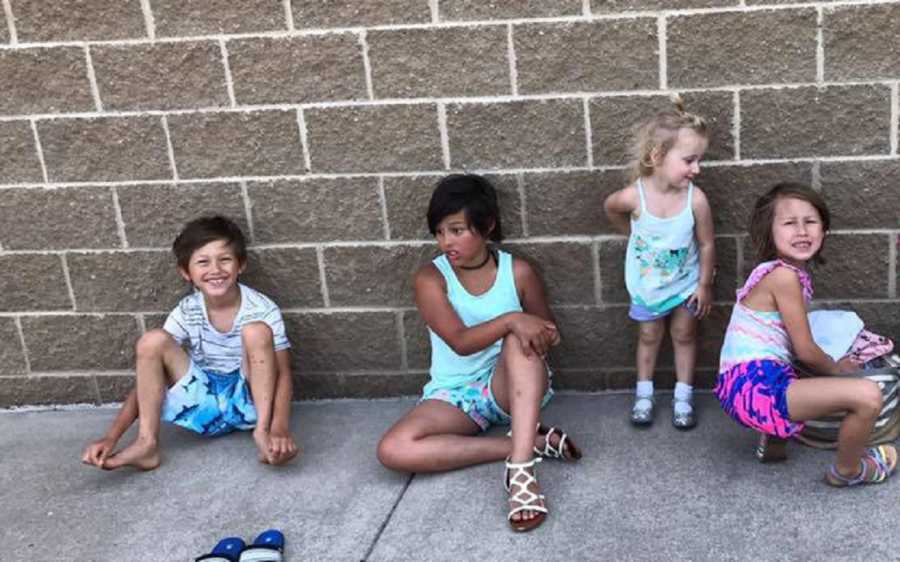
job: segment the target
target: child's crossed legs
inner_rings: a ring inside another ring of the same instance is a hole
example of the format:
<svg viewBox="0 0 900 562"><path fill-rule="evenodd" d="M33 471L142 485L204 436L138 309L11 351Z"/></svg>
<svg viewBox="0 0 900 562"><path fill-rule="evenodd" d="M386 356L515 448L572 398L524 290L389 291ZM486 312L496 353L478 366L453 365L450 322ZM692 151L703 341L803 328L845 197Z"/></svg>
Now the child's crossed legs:
<svg viewBox="0 0 900 562"><path fill-rule="evenodd" d="M442 400L426 399L397 422L384 436L378 447L378 458L385 466L397 470L411 472L433 472L450 470L472 465L509 459L516 464L533 459L535 447L543 450L545 438L536 431L542 399L548 388L548 373L543 359L534 354L526 356L518 339L510 334L504 338L501 354L491 379L491 391L499 406L511 415L512 439L505 436L478 436L482 428L462 410ZM539 514L535 511L523 511L513 516L513 520L530 520ZM536 482L530 491L539 493ZM558 441L550 445L558 446Z"/></svg>

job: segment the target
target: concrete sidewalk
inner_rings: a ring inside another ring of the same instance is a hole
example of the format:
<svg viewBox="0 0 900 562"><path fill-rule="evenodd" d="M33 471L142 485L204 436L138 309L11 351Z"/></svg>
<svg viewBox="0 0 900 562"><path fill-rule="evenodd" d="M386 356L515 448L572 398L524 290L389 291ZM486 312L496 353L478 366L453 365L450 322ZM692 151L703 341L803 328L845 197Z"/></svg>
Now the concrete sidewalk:
<svg viewBox="0 0 900 562"><path fill-rule="evenodd" d="M99 562L188 561L210 549L220 537L235 535L248 539L268 527L281 528L287 537L286 561L507 560L900 560L900 477L878 486L835 491L822 483L822 475L834 455L792 445L787 463L761 466L753 456L754 435L726 418L711 395L699 396L700 425L694 432L680 433L668 423L668 397L663 394L657 424L645 431L632 428L626 419L631 397L619 394L559 394L545 411L545 421L565 427L586 452L579 464L544 461L538 473L551 513L545 525L530 534L516 535L508 529L500 463L437 475L401 475L382 468L374 457L375 445L385 429L414 403L413 399L297 403L294 426L305 454L287 468L276 469L256 463L252 439L244 433L206 441L173 427L164 428L164 465L149 474L128 470L107 473L79 464L81 448L104 431L116 412L110 409L0 413L0 560L5 562L94 561Z"/></svg>

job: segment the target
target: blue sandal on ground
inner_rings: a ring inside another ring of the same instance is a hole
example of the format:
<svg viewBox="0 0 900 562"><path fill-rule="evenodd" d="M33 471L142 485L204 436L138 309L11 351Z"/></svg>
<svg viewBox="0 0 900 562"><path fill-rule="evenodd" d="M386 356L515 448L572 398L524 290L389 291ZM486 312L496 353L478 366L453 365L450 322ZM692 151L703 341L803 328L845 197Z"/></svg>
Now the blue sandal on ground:
<svg viewBox="0 0 900 562"><path fill-rule="evenodd" d="M246 546L240 556L239 562L282 562L285 539L283 534L279 531L274 529L270 529L257 536L252 545Z"/></svg>
<svg viewBox="0 0 900 562"><path fill-rule="evenodd" d="M245 547L245 543L241 538L233 537L229 537L219 541L209 554L203 555L195 559L195 562L239 562L241 554Z"/></svg>

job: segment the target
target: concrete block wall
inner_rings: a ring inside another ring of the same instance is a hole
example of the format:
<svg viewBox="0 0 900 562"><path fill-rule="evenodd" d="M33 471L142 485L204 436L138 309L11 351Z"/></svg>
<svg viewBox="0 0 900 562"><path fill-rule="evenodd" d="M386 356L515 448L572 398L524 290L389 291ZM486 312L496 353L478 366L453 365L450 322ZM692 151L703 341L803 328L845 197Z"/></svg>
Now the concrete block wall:
<svg viewBox="0 0 900 562"><path fill-rule="evenodd" d="M223 212L237 219L252 240L252 261L245 280L274 297L284 309L294 347L299 397L378 396L416 393L427 377L427 336L411 302L411 273L436 252L424 226L424 209L434 181L448 171L471 170L490 175L500 190L508 247L542 265L564 340L552 357L558 388L591 390L629 387L634 379L635 325L627 320L623 273L624 242L602 217L601 200L620 185L630 125L664 105L673 90L713 122L712 144L699 182L713 204L718 255L715 311L702 327L699 382L710 386L735 289L751 267L744 228L754 198L775 181L792 179L810 183L825 194L835 214L826 267L816 274L817 297L826 304L857 308L874 330L900 338L897 252L900 211L898 132L900 65L900 1L864 0L244 0L0 0L0 392L0 405L115 401L132 385L133 343L144 330L158 326L186 288L176 275L168 247L183 221L201 212ZM671 384L671 350L665 350L659 375L661 385Z"/></svg>

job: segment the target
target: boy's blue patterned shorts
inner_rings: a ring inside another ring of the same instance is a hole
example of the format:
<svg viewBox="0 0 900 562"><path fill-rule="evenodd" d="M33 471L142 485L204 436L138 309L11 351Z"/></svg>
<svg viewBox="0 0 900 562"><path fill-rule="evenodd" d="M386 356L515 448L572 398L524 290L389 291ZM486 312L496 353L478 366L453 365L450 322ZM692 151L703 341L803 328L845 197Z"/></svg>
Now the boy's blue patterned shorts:
<svg viewBox="0 0 900 562"><path fill-rule="evenodd" d="M226 374L206 372L192 362L188 372L168 390L162 408L161 419L188 429L205 436L217 436L237 430L247 430L255 428L257 415L246 379L239 370Z"/></svg>

